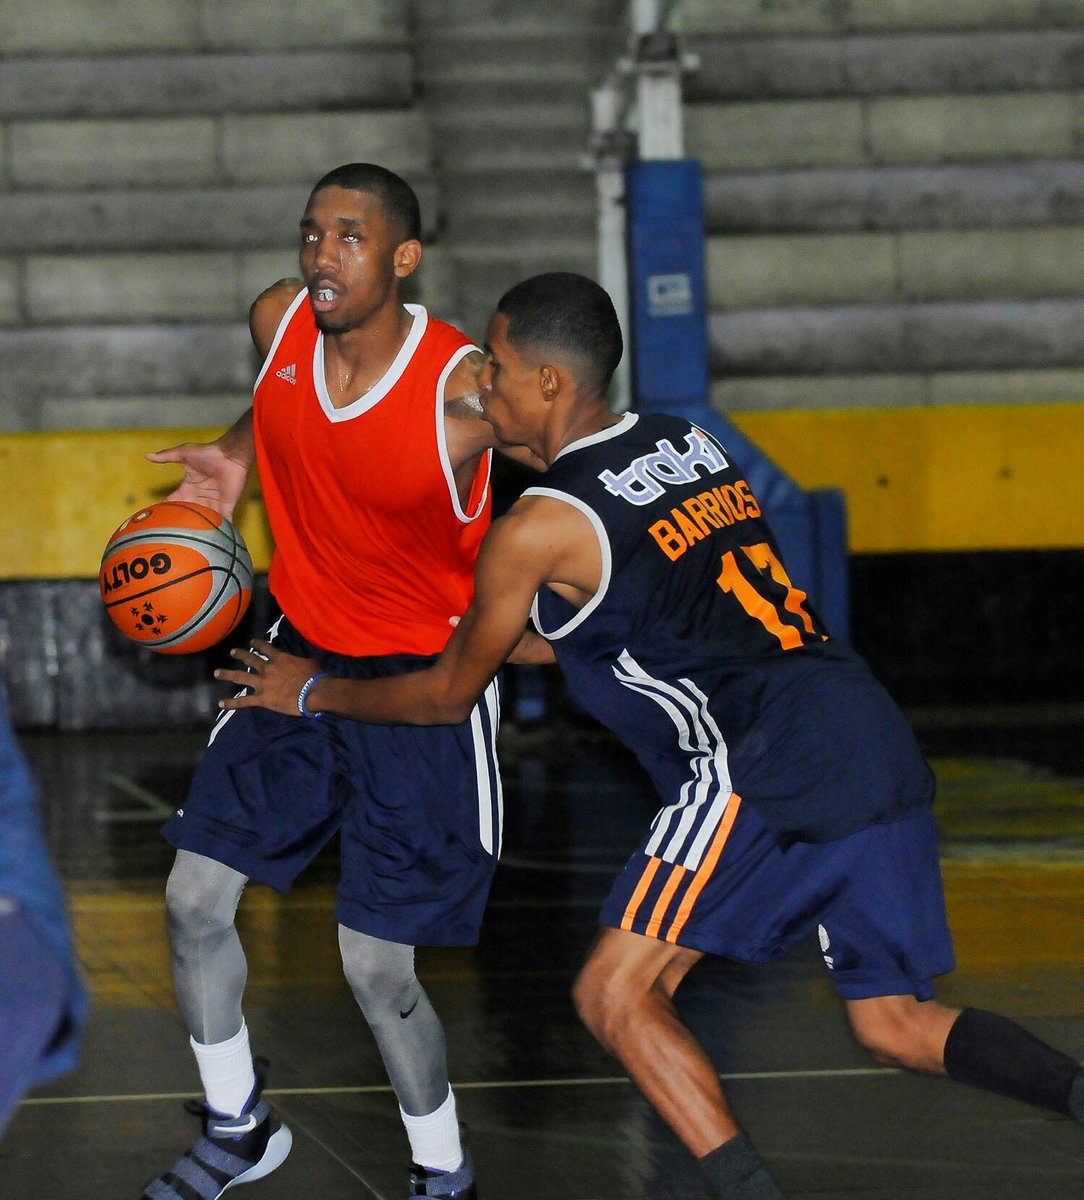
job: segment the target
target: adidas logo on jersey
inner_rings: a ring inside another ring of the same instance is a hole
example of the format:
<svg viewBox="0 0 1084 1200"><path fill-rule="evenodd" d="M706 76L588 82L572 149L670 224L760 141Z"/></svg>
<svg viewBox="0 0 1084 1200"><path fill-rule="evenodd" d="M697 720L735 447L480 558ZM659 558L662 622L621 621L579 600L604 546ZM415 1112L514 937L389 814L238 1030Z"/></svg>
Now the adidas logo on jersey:
<svg viewBox="0 0 1084 1200"><path fill-rule="evenodd" d="M296 384L296 364L290 364L276 371L276 377L277 377L292 385Z"/></svg>

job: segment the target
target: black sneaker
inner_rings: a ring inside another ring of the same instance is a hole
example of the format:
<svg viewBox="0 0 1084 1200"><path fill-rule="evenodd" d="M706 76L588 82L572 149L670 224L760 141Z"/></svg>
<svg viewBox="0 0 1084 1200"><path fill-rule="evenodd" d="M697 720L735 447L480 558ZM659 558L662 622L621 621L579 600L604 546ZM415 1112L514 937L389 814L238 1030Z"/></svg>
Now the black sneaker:
<svg viewBox="0 0 1084 1200"><path fill-rule="evenodd" d="M472 1164L469 1154L465 1152L464 1159L457 1170L449 1172L426 1168L413 1163L410 1167L410 1197L438 1197L442 1200L479 1200L474 1181Z"/></svg>
<svg viewBox="0 0 1084 1200"><path fill-rule="evenodd" d="M256 1086L242 1113L236 1117L221 1114L203 1104L194 1104L189 1110L203 1115L203 1133L189 1150L168 1170L145 1187L141 1200L215 1200L234 1185L254 1181L270 1173L285 1160L292 1146L292 1133L267 1101L261 1098L265 1077L265 1063L261 1062L256 1067Z"/></svg>

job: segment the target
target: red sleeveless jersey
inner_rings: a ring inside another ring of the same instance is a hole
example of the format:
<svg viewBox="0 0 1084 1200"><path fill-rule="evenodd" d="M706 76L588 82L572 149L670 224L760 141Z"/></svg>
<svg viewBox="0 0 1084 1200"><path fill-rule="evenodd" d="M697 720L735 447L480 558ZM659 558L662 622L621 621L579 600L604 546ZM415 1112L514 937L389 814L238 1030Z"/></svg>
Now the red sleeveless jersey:
<svg viewBox="0 0 1084 1200"><path fill-rule="evenodd" d="M451 369L474 347L456 328L434 319L420 306L406 305L414 320L404 345L383 378L361 398L338 410L330 402L324 375L324 340L318 329L304 289L284 317L254 388L254 425L259 475L275 545L268 585L287 618L307 640L326 650L353 656L439 653L453 630L448 619L463 615L472 597L475 559L490 518L489 476L491 452L482 455L466 507L461 506L447 451L444 421L444 386Z"/></svg>

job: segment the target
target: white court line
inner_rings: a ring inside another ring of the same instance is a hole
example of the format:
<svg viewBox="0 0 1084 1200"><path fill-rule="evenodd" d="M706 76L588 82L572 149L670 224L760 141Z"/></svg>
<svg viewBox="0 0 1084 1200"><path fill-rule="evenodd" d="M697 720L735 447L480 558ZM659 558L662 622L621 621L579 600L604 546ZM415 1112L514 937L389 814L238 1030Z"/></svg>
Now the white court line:
<svg viewBox="0 0 1084 1200"><path fill-rule="evenodd" d="M292 1125L318 1146L364 1187L375 1200L380 1200L381 1194L375 1187L322 1139L309 1128L299 1120L296 1113L289 1113L289 1119Z"/></svg>
<svg viewBox="0 0 1084 1200"><path fill-rule="evenodd" d="M873 1067L867 1068L743 1072L720 1074L722 1081L767 1081L797 1079L831 1079L853 1077L904 1075L909 1073L903 1069ZM562 1087L629 1085L630 1081L624 1076L574 1078L572 1079L550 1079L452 1082L454 1091ZM140 1102L190 1099L193 1093L189 1092L100 1095L65 1097L36 1097L23 1100L25 1106ZM267 1089L266 1096L317 1096L387 1094L392 1092L391 1085L384 1085Z"/></svg>
<svg viewBox="0 0 1084 1200"><path fill-rule="evenodd" d="M143 788L127 777L114 772L105 772L102 777L103 781L121 793L136 801L140 807L133 809L106 809L95 814L95 818L99 823L126 822L133 823L159 821L172 815L174 806L167 803L159 796Z"/></svg>

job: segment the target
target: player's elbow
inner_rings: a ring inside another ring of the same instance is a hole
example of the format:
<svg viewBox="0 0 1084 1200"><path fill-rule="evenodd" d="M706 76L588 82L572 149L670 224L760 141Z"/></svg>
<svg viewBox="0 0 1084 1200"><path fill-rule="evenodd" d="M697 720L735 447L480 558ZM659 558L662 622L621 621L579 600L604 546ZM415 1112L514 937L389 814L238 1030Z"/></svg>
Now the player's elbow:
<svg viewBox="0 0 1084 1200"><path fill-rule="evenodd" d="M470 716L474 706L473 700L450 694L433 693L428 697L425 707L424 718L418 722L428 725L457 725L467 720Z"/></svg>
<svg viewBox="0 0 1084 1200"><path fill-rule="evenodd" d="M446 706L432 706L427 709L423 717L412 723L429 726L454 726L462 723L471 716L471 708L466 706L452 705Z"/></svg>

